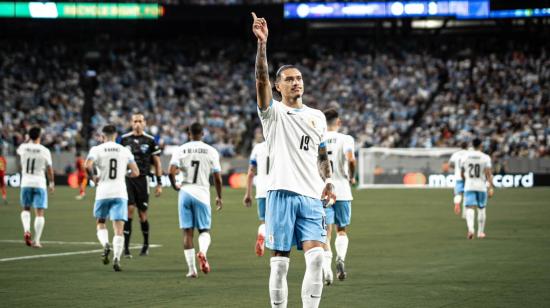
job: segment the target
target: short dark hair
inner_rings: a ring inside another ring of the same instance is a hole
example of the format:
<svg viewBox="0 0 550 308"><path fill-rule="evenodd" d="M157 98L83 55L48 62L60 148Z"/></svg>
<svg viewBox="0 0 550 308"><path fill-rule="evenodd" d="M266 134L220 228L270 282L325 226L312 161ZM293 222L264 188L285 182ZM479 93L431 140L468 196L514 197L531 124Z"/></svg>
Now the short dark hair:
<svg viewBox="0 0 550 308"><path fill-rule="evenodd" d="M468 142L467 141L463 141L462 143L461 141L460 147L463 149L467 149L468 145Z"/></svg>
<svg viewBox="0 0 550 308"><path fill-rule="evenodd" d="M300 70L294 65L290 65L286 64L288 65L283 65L277 70L276 75L276 81L277 83L280 79L282 72L289 69L295 69Z"/></svg>
<svg viewBox="0 0 550 308"><path fill-rule="evenodd" d="M37 140L41 135L41 131L42 131L40 127L35 126L30 129L28 135L29 133L29 137L33 140Z"/></svg>
<svg viewBox="0 0 550 308"><path fill-rule="evenodd" d="M328 124L332 124L339 116L339 115L338 111L334 108L329 108L324 111L324 114L326 118L326 120Z"/></svg>
<svg viewBox="0 0 550 308"><path fill-rule="evenodd" d="M189 127L189 131L191 135L196 136L197 136L203 133L203 127L201 123L195 122Z"/></svg>
<svg viewBox="0 0 550 308"><path fill-rule="evenodd" d="M114 135L117 131L115 126L110 124L109 125L105 125L102 130L102 133L106 135L110 136Z"/></svg>
<svg viewBox="0 0 550 308"><path fill-rule="evenodd" d="M481 145L482 141L480 138L475 138L472 142L473 147L476 148L477 148Z"/></svg>

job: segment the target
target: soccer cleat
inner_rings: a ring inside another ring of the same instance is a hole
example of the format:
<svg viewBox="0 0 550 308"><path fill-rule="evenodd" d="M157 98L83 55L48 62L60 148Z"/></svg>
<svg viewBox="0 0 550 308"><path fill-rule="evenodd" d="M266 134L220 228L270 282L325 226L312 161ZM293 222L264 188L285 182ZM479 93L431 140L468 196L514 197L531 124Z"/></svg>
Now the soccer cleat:
<svg viewBox="0 0 550 308"><path fill-rule="evenodd" d="M147 256L149 254L148 251L149 246L148 244L144 244L142 247L140 254L140 256Z"/></svg>
<svg viewBox="0 0 550 308"><path fill-rule="evenodd" d="M28 232L28 231L24 233L24 237L25 243L27 246L32 246L32 236L31 232Z"/></svg>
<svg viewBox="0 0 550 308"><path fill-rule="evenodd" d="M330 271L323 271L323 276L325 285L329 286L330 285L333 283L333 274L332 270L328 270Z"/></svg>
<svg viewBox="0 0 550 308"><path fill-rule="evenodd" d="M468 232L467 235L467 239L471 240L472 239L474 238L474 233L472 232Z"/></svg>
<svg viewBox="0 0 550 308"><path fill-rule="evenodd" d="M264 244L265 239L263 235L259 234L258 234L256 243L255 247L256 253L256 255L260 257L263 256L265 251Z"/></svg>
<svg viewBox="0 0 550 308"><path fill-rule="evenodd" d="M32 247L35 248L42 248L42 245L40 243L36 242L32 242Z"/></svg>
<svg viewBox="0 0 550 308"><path fill-rule="evenodd" d="M104 247L104 250L101 256L102 256L102 260L104 265L107 265L109 262L109 255L111 250L110 247L109 243L106 243Z"/></svg>
<svg viewBox="0 0 550 308"><path fill-rule="evenodd" d="M115 272L119 272L122 271L122 270L120 266L120 261L116 258L114 259L113 260L113 268Z"/></svg>
<svg viewBox="0 0 550 308"><path fill-rule="evenodd" d="M123 254L124 256L124 258L128 259L132 259L133 257L130 252L129 250L125 250Z"/></svg>
<svg viewBox="0 0 550 308"><path fill-rule="evenodd" d="M336 262L337 276L337 278L341 281L345 280L347 276L347 274L345 270L345 265L343 260L342 259L338 259Z"/></svg>
<svg viewBox="0 0 550 308"><path fill-rule="evenodd" d="M484 239L486 236L486 234L482 232L480 233L478 233L477 238L480 239Z"/></svg>
<svg viewBox="0 0 550 308"><path fill-rule="evenodd" d="M201 271L205 274L207 274L211 271L210 266L207 260L205 255L201 252L199 252L198 254L197 252L197 257L199 260L200 267Z"/></svg>
<svg viewBox="0 0 550 308"><path fill-rule="evenodd" d="M192 272L188 272L186 276L188 278L198 278L198 275L196 271L190 271Z"/></svg>

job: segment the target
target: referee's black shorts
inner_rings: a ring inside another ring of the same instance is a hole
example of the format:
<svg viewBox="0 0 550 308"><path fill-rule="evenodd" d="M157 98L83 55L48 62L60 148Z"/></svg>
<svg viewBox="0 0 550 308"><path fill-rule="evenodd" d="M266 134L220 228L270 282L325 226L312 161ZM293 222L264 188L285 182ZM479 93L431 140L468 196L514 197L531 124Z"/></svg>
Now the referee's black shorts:
<svg viewBox="0 0 550 308"><path fill-rule="evenodd" d="M140 177L132 178L126 177L126 182L128 197L128 205L134 205L141 211L147 211L148 207L149 197L148 176L138 176Z"/></svg>

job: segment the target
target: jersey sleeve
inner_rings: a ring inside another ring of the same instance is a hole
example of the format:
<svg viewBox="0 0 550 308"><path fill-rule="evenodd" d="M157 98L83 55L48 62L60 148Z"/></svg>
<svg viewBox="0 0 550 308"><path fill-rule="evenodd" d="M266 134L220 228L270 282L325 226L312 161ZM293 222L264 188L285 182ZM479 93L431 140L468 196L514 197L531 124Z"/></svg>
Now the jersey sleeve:
<svg viewBox="0 0 550 308"><path fill-rule="evenodd" d="M257 166L257 146L255 146L252 151L252 152L250 156L249 162L250 166L258 167Z"/></svg>
<svg viewBox="0 0 550 308"><path fill-rule="evenodd" d="M322 116L322 120L321 137L320 141L319 148L326 148L327 144L327 124L325 116L321 112Z"/></svg>
<svg viewBox="0 0 550 308"><path fill-rule="evenodd" d="M262 111L259 107L260 106L257 107L259 116L263 123L265 121L270 121L272 122L277 120L277 113L280 109L279 102L273 99L272 99L268 108L267 109Z"/></svg>
<svg viewBox="0 0 550 308"><path fill-rule="evenodd" d="M486 156L486 161L485 168L491 169L492 167L492 165L491 160L489 156Z"/></svg>
<svg viewBox="0 0 550 308"><path fill-rule="evenodd" d="M346 154L350 152L353 154L355 151L355 143L353 137L347 135L344 141L343 148L344 153Z"/></svg>
<svg viewBox="0 0 550 308"><path fill-rule="evenodd" d="M23 152L23 148L22 150L23 145L23 144L21 145L17 148L16 153L21 156Z"/></svg>
<svg viewBox="0 0 550 308"><path fill-rule="evenodd" d="M161 151L160 147L157 142L153 139L151 143L152 147L151 146L152 150L152 154L151 152L152 155L157 155L158 157L161 153Z"/></svg>
<svg viewBox="0 0 550 308"><path fill-rule="evenodd" d="M44 158L46 161L46 166L53 166L52 159L51 151L50 151L47 149L45 149L44 152Z"/></svg>
<svg viewBox="0 0 550 308"><path fill-rule="evenodd" d="M126 156L128 160L128 163L132 163L135 162L135 158L131 151L128 148L124 147L125 153L126 151Z"/></svg>
<svg viewBox="0 0 550 308"><path fill-rule="evenodd" d="M220 162L219 153L215 150L213 150L211 160L211 169L212 173L222 172L221 171L221 166Z"/></svg>
<svg viewBox="0 0 550 308"><path fill-rule="evenodd" d="M87 160L95 161L97 158L97 149L94 145L94 147L92 147L88 153L87 158Z"/></svg>
<svg viewBox="0 0 550 308"><path fill-rule="evenodd" d="M178 148L172 155L170 160L169 165L172 165L178 167L176 168L181 168L180 162L181 156L181 150Z"/></svg>

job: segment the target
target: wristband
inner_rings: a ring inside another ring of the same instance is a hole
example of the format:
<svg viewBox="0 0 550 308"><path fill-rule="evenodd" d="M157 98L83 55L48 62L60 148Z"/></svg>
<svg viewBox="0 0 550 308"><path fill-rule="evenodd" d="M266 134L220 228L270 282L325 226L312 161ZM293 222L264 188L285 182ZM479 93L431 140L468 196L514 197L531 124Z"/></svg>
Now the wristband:
<svg viewBox="0 0 550 308"><path fill-rule="evenodd" d="M156 176L157 187L158 185L162 185L162 177L160 176Z"/></svg>

